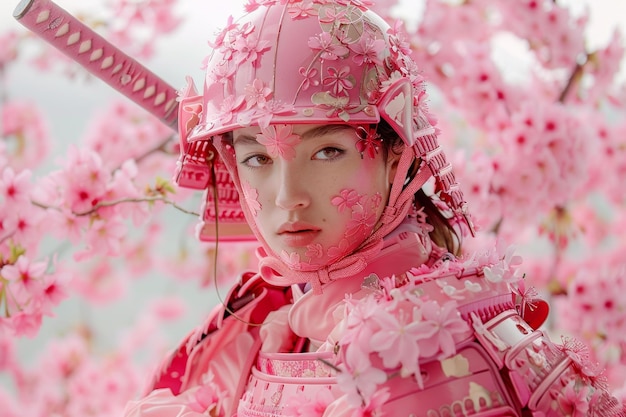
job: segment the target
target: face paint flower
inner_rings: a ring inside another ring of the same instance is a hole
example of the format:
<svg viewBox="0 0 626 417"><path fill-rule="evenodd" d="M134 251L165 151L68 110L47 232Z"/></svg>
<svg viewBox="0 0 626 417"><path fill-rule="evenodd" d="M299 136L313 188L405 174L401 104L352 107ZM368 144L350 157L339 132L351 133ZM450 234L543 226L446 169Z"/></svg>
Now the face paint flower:
<svg viewBox="0 0 626 417"><path fill-rule="evenodd" d="M333 205L337 206L337 211L341 212L346 209L349 209L359 202L360 198L361 198L355 190L351 189L345 189L341 191L339 196L334 197L331 201Z"/></svg>
<svg viewBox="0 0 626 417"><path fill-rule="evenodd" d="M253 189L247 182L242 182L242 188L245 200L253 216L256 216L258 211L262 208L258 200L258 194L257 190Z"/></svg>

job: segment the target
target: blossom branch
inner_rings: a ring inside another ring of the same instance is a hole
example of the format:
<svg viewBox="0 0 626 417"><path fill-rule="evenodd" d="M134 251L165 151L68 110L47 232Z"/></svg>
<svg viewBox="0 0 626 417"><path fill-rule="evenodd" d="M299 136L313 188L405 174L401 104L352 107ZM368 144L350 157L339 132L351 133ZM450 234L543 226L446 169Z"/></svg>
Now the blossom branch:
<svg viewBox="0 0 626 417"><path fill-rule="evenodd" d="M594 53L589 53L585 55L585 60L583 63L577 62L564 88L559 97L558 102L564 103L571 90L579 83L582 78L584 71L585 66L589 63L591 58L593 57Z"/></svg>
<svg viewBox="0 0 626 417"><path fill-rule="evenodd" d="M186 214L197 216L199 215L199 213L185 208L179 205L175 202L163 196L153 196L151 197L144 197L132 198L128 197L115 200L99 202L96 204L89 210L82 212L73 212L71 213L77 216L87 216L96 213L100 208L116 206L117 205L127 203L140 203L144 202L153 203L159 201L171 206L180 211ZM36 206L45 209L58 209L58 208L49 206L35 201L30 202Z"/></svg>

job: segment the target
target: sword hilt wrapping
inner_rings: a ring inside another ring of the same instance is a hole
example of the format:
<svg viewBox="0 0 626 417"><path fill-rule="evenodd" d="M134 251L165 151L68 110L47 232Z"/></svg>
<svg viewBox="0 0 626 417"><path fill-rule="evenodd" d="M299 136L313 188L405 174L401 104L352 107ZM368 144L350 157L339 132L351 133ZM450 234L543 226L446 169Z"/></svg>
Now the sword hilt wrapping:
<svg viewBox="0 0 626 417"><path fill-rule="evenodd" d="M76 18L50 0L21 0L13 14L19 22L73 60L77 62L92 74L103 81L158 118L173 130L177 130L177 93L175 89L135 60L121 51Z"/></svg>

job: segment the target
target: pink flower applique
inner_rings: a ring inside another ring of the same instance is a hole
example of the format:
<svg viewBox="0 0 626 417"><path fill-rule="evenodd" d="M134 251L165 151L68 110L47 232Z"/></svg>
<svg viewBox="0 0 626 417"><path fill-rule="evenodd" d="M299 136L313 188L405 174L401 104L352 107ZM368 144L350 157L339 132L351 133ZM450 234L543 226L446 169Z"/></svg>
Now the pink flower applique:
<svg viewBox="0 0 626 417"><path fill-rule="evenodd" d="M349 49L343 45L335 43L330 34L326 32L323 32L316 36L309 38L308 45L311 49L319 51L321 60L336 60L348 54L349 53Z"/></svg>
<svg viewBox="0 0 626 417"><path fill-rule="evenodd" d="M260 59L263 53L271 48L270 42L265 40L259 40L256 34L253 33L247 36L241 37L234 42L233 47L236 52L233 57L238 64L248 61L250 61L254 67L258 67Z"/></svg>
<svg viewBox="0 0 626 417"><path fill-rule="evenodd" d="M245 8L246 13L250 13L256 10L260 7L265 3L263 0L260 3L256 0L248 0L245 4L244 8Z"/></svg>
<svg viewBox="0 0 626 417"><path fill-rule="evenodd" d="M353 76L350 73L350 67L346 65L337 70L335 67L329 67L327 70L328 76L323 78L323 85L330 86L333 95L338 96L342 95L347 94L348 90L352 89L356 83Z"/></svg>
<svg viewBox="0 0 626 417"><path fill-rule="evenodd" d="M212 68L210 74L207 74L208 81L213 81L217 83L227 84L232 78L235 75L237 67L229 65L230 64L226 61Z"/></svg>
<svg viewBox="0 0 626 417"><path fill-rule="evenodd" d="M369 400L366 404L358 408L352 415L352 417L368 417L381 416L385 414L382 410L383 405L387 402L391 395L388 387L383 387L385 388L379 389L372 394Z"/></svg>
<svg viewBox="0 0 626 417"><path fill-rule="evenodd" d="M358 8L363 11L367 11L366 10L371 8L374 6L374 2L370 0L337 0L337 3L344 5L350 5Z"/></svg>
<svg viewBox="0 0 626 417"><path fill-rule="evenodd" d="M354 300L347 295L345 299L345 318L346 330L340 340L340 344L346 349L356 348L370 353L370 341L374 330L371 328L376 325L371 318L377 314L380 308L375 297L367 297L361 300Z"/></svg>
<svg viewBox="0 0 626 417"><path fill-rule="evenodd" d="M435 301L426 301L422 306L419 312L421 317L416 317L416 320L420 320L428 325L433 331L430 337L419 341L421 352L427 357L440 353L439 358L445 358L451 356L456 352L456 342L466 335L470 330L469 325L462 318L454 301L450 301L441 306Z"/></svg>
<svg viewBox="0 0 626 417"><path fill-rule="evenodd" d="M400 20L396 20L395 24L386 31L389 36L389 41L391 46L391 50L397 54L410 55L412 54L411 44L408 35L403 26L403 22Z"/></svg>
<svg viewBox="0 0 626 417"><path fill-rule="evenodd" d="M256 79L253 82L245 87L246 95L245 93L246 108L249 109L253 107L257 106L261 108L264 107L268 99L270 99L272 95L272 91L269 87L265 86L265 84L262 80Z"/></svg>
<svg viewBox="0 0 626 417"><path fill-rule="evenodd" d="M290 160L294 158L296 154L294 147L301 141L300 135L293 134L293 127L290 125L278 124L280 125L272 125L266 128L261 129L262 133L257 135L256 138L260 144L265 145L270 156L274 158L281 157L286 160Z"/></svg>
<svg viewBox="0 0 626 417"><path fill-rule="evenodd" d="M326 116L329 117L337 116L347 123L350 119L350 115L349 110L353 107L348 105L349 101L349 96L343 96L339 97L335 96L328 91L322 91L312 94L311 100L314 104L324 109L327 109Z"/></svg>
<svg viewBox="0 0 626 417"><path fill-rule="evenodd" d="M252 215L256 217L258 213L261 209L261 205L258 201L258 191L250 186L249 182L241 182L242 189L246 203Z"/></svg>
<svg viewBox="0 0 626 417"><path fill-rule="evenodd" d="M380 148L382 141L380 135L376 132L376 128L373 126L363 127L365 126L357 126L356 131L357 137L359 138L355 145L357 150L361 155L361 159L365 153L371 159L375 158Z"/></svg>
<svg viewBox="0 0 626 417"><path fill-rule="evenodd" d="M313 398L310 399L303 395L294 394L286 399L283 414L295 417L322 417L327 408L335 399L332 393L329 389L320 389Z"/></svg>
<svg viewBox="0 0 626 417"><path fill-rule="evenodd" d="M345 9L339 8L336 9L331 7L324 8L325 15L319 17L320 23L328 23L345 24L349 24L350 22L349 18L346 16L347 12Z"/></svg>
<svg viewBox="0 0 626 417"><path fill-rule="evenodd" d="M381 65L380 53L385 47L385 42L381 39L376 39L372 36L363 35L358 42L352 44L348 47L354 52L353 58L352 56L353 61L359 65L368 64L374 64Z"/></svg>
<svg viewBox="0 0 626 417"><path fill-rule="evenodd" d="M488 281L494 283L505 282L510 283L519 281L520 277L518 267L522 264L522 258L518 255L514 255L514 247L508 247L504 256L499 262L489 267L485 267L483 270L485 277Z"/></svg>
<svg viewBox="0 0 626 417"><path fill-rule="evenodd" d="M588 415L589 407L589 403L587 396L589 393L589 386L582 386L577 389L575 385L575 381L571 381L567 386L562 394L557 399L560 409L565 413L564 415L575 417L584 417Z"/></svg>
<svg viewBox="0 0 626 417"><path fill-rule="evenodd" d="M227 25L222 29L213 42L208 41L208 45L213 49L218 49L222 47L225 39L228 33L235 29L238 25L237 23L233 23L234 19L232 15L227 18ZM206 68L201 68L204 69Z"/></svg>
<svg viewBox="0 0 626 417"><path fill-rule="evenodd" d="M307 0L308 1L303 1L291 3L288 6L288 12L290 16L293 20L303 19L316 14L316 10L313 7L312 2Z"/></svg>
<svg viewBox="0 0 626 417"><path fill-rule="evenodd" d="M419 368L420 348L418 342L419 340L431 337L434 330L428 326L423 322L413 320L413 315L403 309L399 309L395 312L391 312L379 307L372 319L379 325L379 330L373 334L370 340L371 347L376 350L383 361L385 368L392 369L402 365L401 374L406 376L419 373Z"/></svg>
<svg viewBox="0 0 626 417"><path fill-rule="evenodd" d="M299 73L304 78L301 84L301 88L304 92L312 86L318 86L320 82L317 78L318 72L317 68L310 68L300 67Z"/></svg>
<svg viewBox="0 0 626 417"><path fill-rule="evenodd" d="M263 107L257 109L254 114L254 117L258 118L258 124L260 128L266 128L270 125L272 118L276 115L282 115L293 114L295 111L293 105L285 103L279 100L270 99L266 102Z"/></svg>
<svg viewBox="0 0 626 417"><path fill-rule="evenodd" d="M346 209L350 209L360 201L361 197L355 190L351 189L343 189L340 193L340 195L332 198L331 201L332 204L337 207L338 212L342 212Z"/></svg>
<svg viewBox="0 0 626 417"><path fill-rule="evenodd" d="M369 404L377 391L378 386L387 381L387 374L382 370L372 365L368 354L357 349L353 349L351 354L345 354L345 361L341 367L341 371L337 376L337 385L346 395L347 402L353 407L358 408L366 406Z"/></svg>
<svg viewBox="0 0 626 417"><path fill-rule="evenodd" d="M600 365L591 361L588 346L576 339L568 337L562 337L562 345L557 347L564 352L573 362L574 367L577 373L583 380L595 383L602 379L602 370Z"/></svg>
<svg viewBox="0 0 626 417"><path fill-rule="evenodd" d="M244 96L237 97L233 96L225 97L221 105L220 114L220 119L221 123L225 124L230 123L233 119L233 114L243 106L244 100Z"/></svg>

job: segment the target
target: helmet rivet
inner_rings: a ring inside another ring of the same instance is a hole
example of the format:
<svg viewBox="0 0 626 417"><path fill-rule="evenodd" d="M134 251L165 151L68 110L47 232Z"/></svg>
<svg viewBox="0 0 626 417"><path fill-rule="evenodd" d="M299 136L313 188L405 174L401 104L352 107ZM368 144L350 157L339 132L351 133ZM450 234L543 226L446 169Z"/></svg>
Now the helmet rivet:
<svg viewBox="0 0 626 417"><path fill-rule="evenodd" d="M307 108L303 110L303 115L309 117L313 115L314 114L314 110L311 108Z"/></svg>
<svg viewBox="0 0 626 417"><path fill-rule="evenodd" d="M369 116L374 116L375 114L374 107L370 105L368 106L366 106L363 111L364 111L365 114Z"/></svg>

